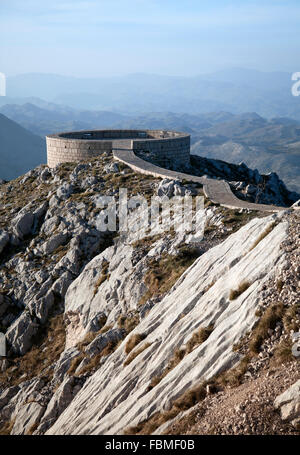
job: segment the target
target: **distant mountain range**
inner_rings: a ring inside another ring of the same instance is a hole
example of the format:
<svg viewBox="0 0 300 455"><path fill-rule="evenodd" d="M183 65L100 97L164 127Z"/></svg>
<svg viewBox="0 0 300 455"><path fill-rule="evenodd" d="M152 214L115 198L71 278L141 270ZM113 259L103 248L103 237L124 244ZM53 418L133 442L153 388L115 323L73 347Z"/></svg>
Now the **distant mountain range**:
<svg viewBox="0 0 300 455"><path fill-rule="evenodd" d="M232 69L225 71L191 77L179 77L150 74L132 74L127 76L104 78L79 78L50 74L25 74L7 78L7 92L8 96L15 99L35 97L41 98L53 103L67 105L77 109L114 111L137 114L143 112L168 111L179 113L190 113L195 114L216 111L228 111L236 114L246 112L255 112L267 118L276 117L290 117L300 120L300 99L291 95L292 82L290 73L278 72L267 73L246 69Z"/></svg>
<svg viewBox="0 0 300 455"><path fill-rule="evenodd" d="M38 165L46 162L46 155L45 140L29 131L28 131L15 122L0 114L0 178L7 180L13 179L37 166Z"/></svg>
<svg viewBox="0 0 300 455"><path fill-rule="evenodd" d="M255 113L234 114L224 111L199 114L174 113L170 112L153 112L134 115L105 111L81 110L40 100L38 105L32 103L18 104L9 104L0 106L0 112L32 132L43 137L48 134L60 131L109 128L173 129L190 133L192 140L192 153L235 163L243 161L251 168L256 168L261 172L276 171L291 190L300 191L300 121L279 117L268 120ZM43 154L34 156L45 156L44 143L42 139ZM35 163L45 162L45 160Z"/></svg>

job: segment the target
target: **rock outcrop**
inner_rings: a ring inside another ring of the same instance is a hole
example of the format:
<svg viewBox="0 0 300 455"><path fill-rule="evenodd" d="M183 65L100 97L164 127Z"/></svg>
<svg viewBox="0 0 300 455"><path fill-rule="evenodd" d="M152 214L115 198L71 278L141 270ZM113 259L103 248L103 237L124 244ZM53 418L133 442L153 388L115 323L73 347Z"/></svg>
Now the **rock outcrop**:
<svg viewBox="0 0 300 455"><path fill-rule="evenodd" d="M145 233L145 223L140 223L143 205L128 211L128 230L120 233L99 230L99 218L107 213L99 203L99 195L114 196L119 209L118 189L125 186L129 197L143 194L148 202L151 196L169 197L191 195L203 196L203 188L196 183L149 177L137 174L121 163L116 164L110 156L104 154L90 163L64 164L52 170L42 165L17 180L1 184L0 262L0 331L5 333L8 354L0 369L0 432L14 434L122 434L134 425L138 430L157 415L173 412L175 404L198 386L207 398L214 393L214 381L227 371L233 371L245 362L248 346L266 312L277 302L281 302L280 313L275 321L271 318L241 376L244 381L256 375L276 353L278 346L290 344L292 335L299 330L299 310L295 301L300 284L294 278L299 272L298 210L291 209L269 216L246 209L233 210L216 205L206 198L199 223L185 231L161 230L157 218L151 231ZM276 405L287 416L286 405L292 417L284 420L295 423L297 410L293 390L286 399L276 399ZM167 427L166 423L153 425L151 432L163 432ZM261 179L255 172L251 177L258 185ZM173 217L178 225L179 213L174 212Z"/></svg>

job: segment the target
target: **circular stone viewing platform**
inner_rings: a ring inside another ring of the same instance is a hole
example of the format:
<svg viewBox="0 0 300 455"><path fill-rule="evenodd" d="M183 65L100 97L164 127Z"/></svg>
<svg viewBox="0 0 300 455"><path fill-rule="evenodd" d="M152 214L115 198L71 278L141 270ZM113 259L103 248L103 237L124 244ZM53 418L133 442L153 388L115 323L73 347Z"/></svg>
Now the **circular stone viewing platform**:
<svg viewBox="0 0 300 455"><path fill-rule="evenodd" d="M47 162L49 167L54 167L59 164L65 162L76 162L94 157L104 152L113 153L113 150L131 150L139 157L163 167L167 167L171 164L175 162L179 165L187 165L190 161L190 135L185 133L172 131L158 130L88 130L90 131L64 132L46 136L47 148Z"/></svg>

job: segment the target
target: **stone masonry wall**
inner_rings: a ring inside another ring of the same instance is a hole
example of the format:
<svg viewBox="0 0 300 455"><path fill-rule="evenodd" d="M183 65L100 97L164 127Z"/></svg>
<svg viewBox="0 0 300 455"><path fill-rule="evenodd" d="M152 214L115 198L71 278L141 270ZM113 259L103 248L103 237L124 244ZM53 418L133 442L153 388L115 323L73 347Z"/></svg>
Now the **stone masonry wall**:
<svg viewBox="0 0 300 455"><path fill-rule="evenodd" d="M99 141L72 139L46 137L47 145L47 162L49 167L54 167L59 164L65 162L76 162L97 156L104 152L112 153L112 141Z"/></svg>
<svg viewBox="0 0 300 455"><path fill-rule="evenodd" d="M186 165L190 163L190 136L184 136L186 137L181 137L169 139L153 140L133 140L133 150L136 155L145 160L163 167L168 167L175 164Z"/></svg>
<svg viewBox="0 0 300 455"><path fill-rule="evenodd" d="M101 130L97 131L87 131L63 133L46 137L47 145L47 160L49 167L54 167L59 164L65 162L76 162L94 157L104 152L112 153L112 149L131 149L140 157L155 164L168 167L172 163L176 163L180 165L189 164L190 156L190 136L187 134L169 131L151 130ZM146 138L142 138L145 134Z"/></svg>

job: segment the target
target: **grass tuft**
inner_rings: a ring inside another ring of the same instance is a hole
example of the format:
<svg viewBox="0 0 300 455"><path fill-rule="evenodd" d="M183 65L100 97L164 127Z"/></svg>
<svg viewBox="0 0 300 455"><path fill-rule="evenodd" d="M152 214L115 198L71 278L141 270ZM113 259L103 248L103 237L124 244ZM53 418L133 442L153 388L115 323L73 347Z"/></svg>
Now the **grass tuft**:
<svg viewBox="0 0 300 455"><path fill-rule="evenodd" d="M237 299L243 292L245 292L250 286L252 284L247 281L242 281L239 285L237 289L230 290L229 296L229 300L233 300Z"/></svg>
<svg viewBox="0 0 300 455"><path fill-rule="evenodd" d="M142 341L146 338L146 335L137 333L137 334L132 335L127 342L125 346L125 353L128 355L132 350L135 347Z"/></svg>

